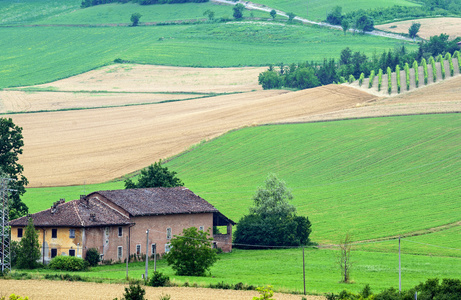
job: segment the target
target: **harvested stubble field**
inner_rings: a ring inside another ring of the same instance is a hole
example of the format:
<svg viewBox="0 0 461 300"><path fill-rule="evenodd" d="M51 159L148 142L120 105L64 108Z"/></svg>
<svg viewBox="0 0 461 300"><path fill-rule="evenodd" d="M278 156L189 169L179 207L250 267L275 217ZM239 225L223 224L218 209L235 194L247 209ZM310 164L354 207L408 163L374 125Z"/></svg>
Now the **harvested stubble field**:
<svg viewBox="0 0 461 300"><path fill-rule="evenodd" d="M438 102L453 101L446 110L457 111L460 103L459 78L447 80L424 89L417 97L411 93L390 99L379 99L375 96L347 86L333 85L294 92L279 90L262 91L257 84L257 74L262 68L205 69L120 65L115 65L75 77L44 85L38 88L59 91L75 89L72 97L79 97L79 102L90 102L99 106L107 106L115 104L109 93L117 94L120 102L130 104L142 102L145 95L138 92L170 92L174 91L191 92L234 92L243 91L243 93L176 102L147 105L72 111L65 111L10 115L17 124L24 128L24 153L20 159L31 187L58 186L98 183L116 178L140 169L158 160L173 156L202 141L216 137L236 128L276 122L304 122L311 117L349 109L347 115L354 117L367 116L371 110L352 110L366 105L406 103L427 103L431 110L435 110ZM73 104L64 100L62 96L72 94L59 92L47 92L49 96L33 103L43 109L56 110L55 104L60 103L61 109ZM382 107L383 114L402 114L402 107ZM108 90L108 95L93 98L91 93L80 93L76 91ZM425 107L411 106L406 113L429 112ZM128 92L125 96L114 92L114 90ZM380 114L374 107L372 115ZM34 97L45 92L29 94Z"/></svg>
<svg viewBox="0 0 461 300"><path fill-rule="evenodd" d="M445 18L432 18L412 20L403 21L374 26L378 29L398 33L407 33L408 35L408 30L412 24L416 22L421 24L418 36L424 39L428 39L432 36L436 35L440 35L441 33L448 34L451 39L461 36L461 18Z"/></svg>
<svg viewBox="0 0 461 300"><path fill-rule="evenodd" d="M9 295L13 293L24 297L27 296L32 300L74 299L83 300L106 299L111 300L117 297L121 298L127 285L80 282L37 280L1 280L0 295ZM192 299L196 300L223 299L233 300L250 299L259 294L255 291L243 291L195 288L161 287L163 288L145 287L147 299L158 299L163 295L170 295L172 299L179 300L187 300ZM302 295L295 295L276 293L274 295L275 299L286 300L297 300L301 299ZM304 296L309 300L322 300L326 298L317 296Z"/></svg>
<svg viewBox="0 0 461 300"><path fill-rule="evenodd" d="M140 169L160 159L172 156L205 139L211 139L233 129L258 124L262 124L352 107L359 103L369 101L375 97L349 87L330 85L321 88L290 93L280 90L262 91L200 99L191 101L157 104L153 105L87 110L12 115L14 122L24 128L23 132L25 144L21 162L25 168L25 175L29 179L31 187L68 185L103 182Z"/></svg>

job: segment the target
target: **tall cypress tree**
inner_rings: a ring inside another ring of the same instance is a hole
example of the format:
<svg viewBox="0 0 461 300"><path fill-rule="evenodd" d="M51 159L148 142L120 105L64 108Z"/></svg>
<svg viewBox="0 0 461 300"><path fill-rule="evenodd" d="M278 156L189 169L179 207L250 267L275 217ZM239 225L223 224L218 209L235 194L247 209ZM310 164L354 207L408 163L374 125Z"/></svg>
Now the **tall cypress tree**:
<svg viewBox="0 0 461 300"><path fill-rule="evenodd" d="M18 253L17 260L17 264L18 268L25 269L33 269L39 266L37 261L41 258L40 248L38 240L38 234L35 229L32 218L29 218L28 224L25 230L24 236L20 240Z"/></svg>

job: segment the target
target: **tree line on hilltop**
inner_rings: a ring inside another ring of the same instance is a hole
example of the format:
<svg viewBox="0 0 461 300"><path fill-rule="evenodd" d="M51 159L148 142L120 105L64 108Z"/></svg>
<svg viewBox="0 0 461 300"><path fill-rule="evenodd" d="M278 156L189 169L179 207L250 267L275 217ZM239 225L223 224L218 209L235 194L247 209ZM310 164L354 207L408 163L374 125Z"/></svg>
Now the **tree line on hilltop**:
<svg viewBox="0 0 461 300"><path fill-rule="evenodd" d="M461 37L451 41L448 40L449 36L445 34L437 36L432 36L429 41L420 42L418 51L408 52L405 45L392 50L385 51L380 55L374 54L370 57L359 51L354 52L348 47L342 50L338 60L325 58L322 64L314 62L293 63L289 65L280 64L278 70L272 65L265 71L259 74L258 80L264 89L287 88L304 89L334 83L343 83L349 78L359 78L363 72L365 77L369 76L371 72L378 74L379 69L386 70L390 68L394 73L396 66L408 64L412 65L414 61L420 62L423 58L427 60L432 56L444 55L447 53L453 54L459 48L457 44L461 39Z"/></svg>

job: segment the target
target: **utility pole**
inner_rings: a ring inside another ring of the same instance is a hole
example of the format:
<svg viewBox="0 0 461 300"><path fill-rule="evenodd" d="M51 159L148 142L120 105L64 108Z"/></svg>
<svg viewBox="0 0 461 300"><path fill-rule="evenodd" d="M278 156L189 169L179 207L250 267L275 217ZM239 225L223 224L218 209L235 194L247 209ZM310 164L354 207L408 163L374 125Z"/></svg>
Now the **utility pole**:
<svg viewBox="0 0 461 300"><path fill-rule="evenodd" d="M1 250L0 256L1 272L3 273L11 271L10 241L9 214L8 192L12 191L14 190L8 189L8 183L14 179L7 178L0 178L1 182L0 191L0 235L1 245L0 252Z"/></svg>
<svg viewBox="0 0 461 300"><path fill-rule="evenodd" d="M154 244L154 249L153 253L154 257L154 272L156 272L156 244Z"/></svg>
<svg viewBox="0 0 461 300"><path fill-rule="evenodd" d="M146 230L146 250L145 267L145 275L144 277L147 282L148 279L148 267L149 247L148 243L149 237L149 230Z"/></svg>
<svg viewBox="0 0 461 300"><path fill-rule="evenodd" d="M401 239L399 236L399 294L401 291Z"/></svg>
<svg viewBox="0 0 461 300"><path fill-rule="evenodd" d="M129 236L126 237L127 244L126 253L127 253L126 256L126 280L129 280L128 270L128 266L130 257L129 250Z"/></svg>
<svg viewBox="0 0 461 300"><path fill-rule="evenodd" d="M304 245L302 249L303 249L303 277L304 291L304 295L306 295L306 290L305 275L305 260L304 249Z"/></svg>

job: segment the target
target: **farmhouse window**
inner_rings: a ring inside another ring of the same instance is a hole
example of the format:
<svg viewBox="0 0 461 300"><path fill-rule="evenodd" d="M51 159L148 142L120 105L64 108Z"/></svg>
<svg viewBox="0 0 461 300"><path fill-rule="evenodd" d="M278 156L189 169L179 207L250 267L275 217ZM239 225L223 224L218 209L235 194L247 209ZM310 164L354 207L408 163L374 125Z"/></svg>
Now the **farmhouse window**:
<svg viewBox="0 0 461 300"><path fill-rule="evenodd" d="M20 238L23 236L23 229L22 228L18 228L17 231L17 237Z"/></svg>
<svg viewBox="0 0 461 300"><path fill-rule="evenodd" d="M122 237L123 233L123 227L119 226L118 229L118 236L121 237Z"/></svg>
<svg viewBox="0 0 461 300"><path fill-rule="evenodd" d="M69 232L69 238L75 238L75 229L70 229Z"/></svg>
<svg viewBox="0 0 461 300"><path fill-rule="evenodd" d="M154 243L152 244L151 245L151 251L152 255L156 254L156 244Z"/></svg>
<svg viewBox="0 0 461 300"><path fill-rule="evenodd" d="M117 251L117 257L120 261L122 259L123 255L123 248L122 246L118 246Z"/></svg>
<svg viewBox="0 0 461 300"><path fill-rule="evenodd" d="M171 239L172 237L172 229L171 228L167 228L167 232L166 237L167 239Z"/></svg>
<svg viewBox="0 0 461 300"><path fill-rule="evenodd" d="M170 251L171 247L169 243L167 244L165 244L165 253L168 253Z"/></svg>
<svg viewBox="0 0 461 300"><path fill-rule="evenodd" d="M52 230L52 238L57 238L57 229L55 228L53 229Z"/></svg>
<svg viewBox="0 0 461 300"><path fill-rule="evenodd" d="M136 254L139 255L141 254L141 246L142 245L138 244L136 246Z"/></svg>
<svg viewBox="0 0 461 300"><path fill-rule="evenodd" d="M204 231L204 226L199 226L199 231Z"/></svg>
<svg viewBox="0 0 461 300"><path fill-rule="evenodd" d="M70 249L69 252L69 256L75 256L75 249Z"/></svg>
<svg viewBox="0 0 461 300"><path fill-rule="evenodd" d="M56 248L52 248L51 251L51 258L53 258L57 256L57 249Z"/></svg>

